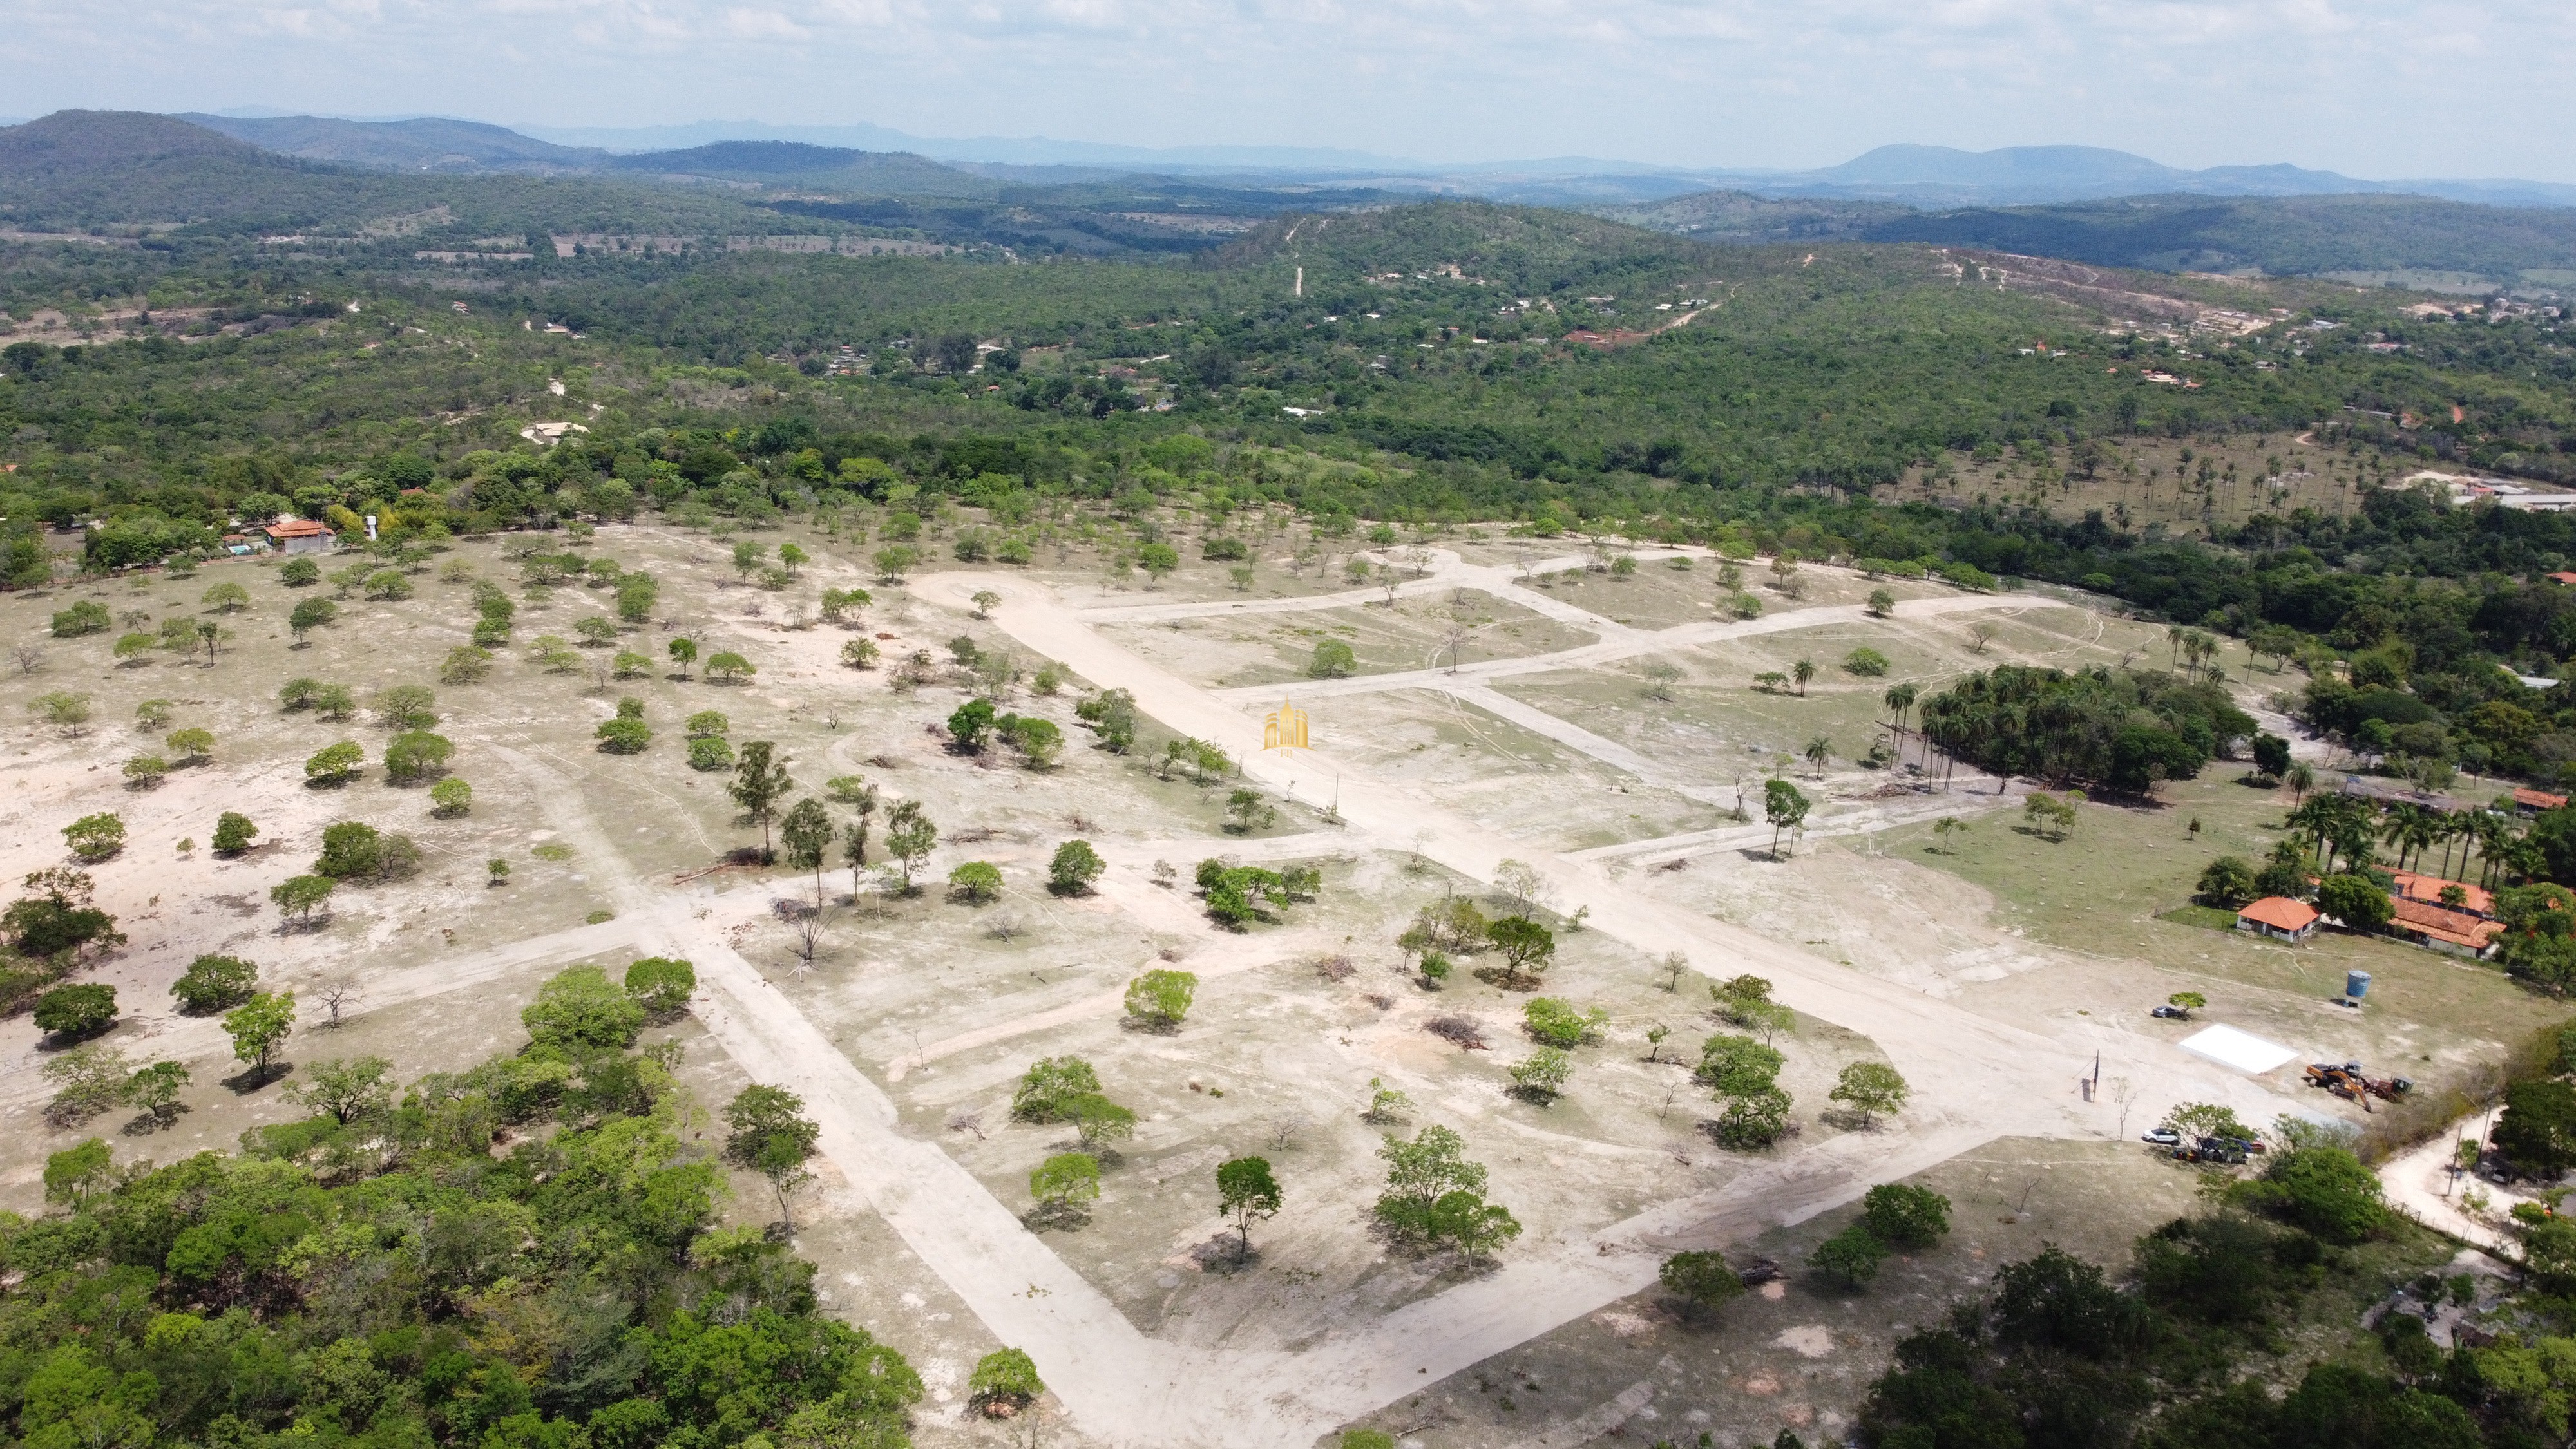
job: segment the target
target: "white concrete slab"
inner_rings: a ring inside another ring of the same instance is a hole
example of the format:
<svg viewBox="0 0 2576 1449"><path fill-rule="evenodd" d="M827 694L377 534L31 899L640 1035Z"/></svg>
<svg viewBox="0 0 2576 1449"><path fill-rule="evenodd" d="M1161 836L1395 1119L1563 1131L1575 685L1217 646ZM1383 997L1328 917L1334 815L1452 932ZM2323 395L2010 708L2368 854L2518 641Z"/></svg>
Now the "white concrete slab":
<svg viewBox="0 0 2576 1449"><path fill-rule="evenodd" d="M2297 1054L2294 1049L2263 1039L2229 1026L2213 1025L2179 1043L2182 1049L2204 1058L2249 1074L2267 1072L2293 1059Z"/></svg>

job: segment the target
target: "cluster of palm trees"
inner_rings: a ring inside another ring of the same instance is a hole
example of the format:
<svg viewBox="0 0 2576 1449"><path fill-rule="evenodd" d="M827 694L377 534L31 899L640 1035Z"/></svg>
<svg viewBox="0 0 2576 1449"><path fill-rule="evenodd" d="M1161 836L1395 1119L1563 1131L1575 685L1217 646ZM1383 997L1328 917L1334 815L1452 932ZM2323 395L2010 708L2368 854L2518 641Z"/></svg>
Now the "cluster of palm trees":
<svg viewBox="0 0 2576 1449"><path fill-rule="evenodd" d="M1897 742L1896 762L1901 767L1904 763L1906 741L1909 735L1922 743L1924 767L1928 768L1935 747L1929 735L1921 730L1908 730L1906 719L1921 696L1918 686L1912 683L1899 683L1887 689L1881 697L1891 716L1889 727ZM1946 755L1943 761L1943 780L1946 787L1951 761Z"/></svg>
<svg viewBox="0 0 2576 1449"><path fill-rule="evenodd" d="M2223 674L2214 668L2222 643L2215 635L2202 630L2177 624L2167 629L2174 667L2188 678L2197 680L2204 669L2209 670L2212 682L2223 681Z"/></svg>
<svg viewBox="0 0 2576 1449"><path fill-rule="evenodd" d="M2518 828L2513 818L2484 808L2454 811L2403 801L2381 811L2365 798L2321 793L2304 799L2287 817L2289 830L2308 841L2323 874L2333 874L2338 859L2347 873L2373 863L2375 844L2394 848L2397 869L2422 868L2434 847L2442 847L2438 877L2454 880L2453 857L2456 849L2459 869L2465 870L2474 857L2481 863L2480 883L2493 886L2503 871L2534 878L2545 869L2540 850Z"/></svg>

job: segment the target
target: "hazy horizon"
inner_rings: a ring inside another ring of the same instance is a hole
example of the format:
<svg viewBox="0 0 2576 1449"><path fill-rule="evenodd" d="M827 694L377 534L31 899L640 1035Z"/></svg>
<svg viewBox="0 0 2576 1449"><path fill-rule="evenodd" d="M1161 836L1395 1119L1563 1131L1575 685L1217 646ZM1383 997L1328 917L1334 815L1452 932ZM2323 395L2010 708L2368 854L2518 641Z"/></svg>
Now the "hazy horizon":
<svg viewBox="0 0 2576 1449"><path fill-rule="evenodd" d="M2185 168L2278 162L2361 177L2507 177L2576 182L2576 162L2555 142L2576 120L2576 91L2555 70L2576 36L2576 10L2508 0L2401 7L2387 0L2184 0L2124 6L2082 0L2015 6L1992 0L1902 6L1884 0L1538 3L1478 11L1418 2L1354 9L1332 0L1052 0L944 8L909 0L453 0L293 0L252 10L195 0L24 0L0 47L18 80L9 110L31 116L68 107L214 112L254 107L326 115L430 114L549 129L697 125L709 117L758 116L768 125L877 125L927 138L1047 138L1123 147L1260 146L1346 150L1446 164L1576 155L1703 169L1812 169L1903 142L1982 151L2017 145L2091 144ZM2476 105L2453 102L2463 75L2476 78Z"/></svg>

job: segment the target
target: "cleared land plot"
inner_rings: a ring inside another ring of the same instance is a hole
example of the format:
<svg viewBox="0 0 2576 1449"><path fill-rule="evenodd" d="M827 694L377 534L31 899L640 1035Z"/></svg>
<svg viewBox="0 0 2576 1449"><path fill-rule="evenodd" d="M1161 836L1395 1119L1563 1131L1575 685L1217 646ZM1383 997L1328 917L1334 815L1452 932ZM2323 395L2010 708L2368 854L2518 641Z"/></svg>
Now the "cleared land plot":
<svg viewBox="0 0 2576 1449"><path fill-rule="evenodd" d="M1317 645L1331 639L1348 645L1356 658L1355 675L1430 668L1448 662L1447 636L1453 624L1468 629L1463 656L1471 660L1553 653L1593 642L1594 635L1476 590L1467 590L1453 603L1452 593L1398 599L1393 606L1369 605L1239 619L1218 617L1102 626L1101 633L1141 657L1210 688L1278 683L1289 687L1308 678Z"/></svg>

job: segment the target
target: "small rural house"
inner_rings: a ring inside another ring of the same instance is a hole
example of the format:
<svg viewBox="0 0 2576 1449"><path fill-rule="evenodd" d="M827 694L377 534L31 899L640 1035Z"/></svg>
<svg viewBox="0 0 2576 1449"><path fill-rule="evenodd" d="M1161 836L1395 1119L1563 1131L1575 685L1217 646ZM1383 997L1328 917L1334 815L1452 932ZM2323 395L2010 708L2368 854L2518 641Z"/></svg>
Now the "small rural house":
<svg viewBox="0 0 2576 1449"><path fill-rule="evenodd" d="M2287 897L2272 896L2251 902L2237 912L2237 929L2293 943L2301 943L2313 935L2321 918L2320 913L2310 905Z"/></svg>
<svg viewBox="0 0 2576 1449"><path fill-rule="evenodd" d="M336 533L326 525L317 521L296 519L278 521L265 526L263 530L277 550L290 555L326 552L336 545Z"/></svg>

